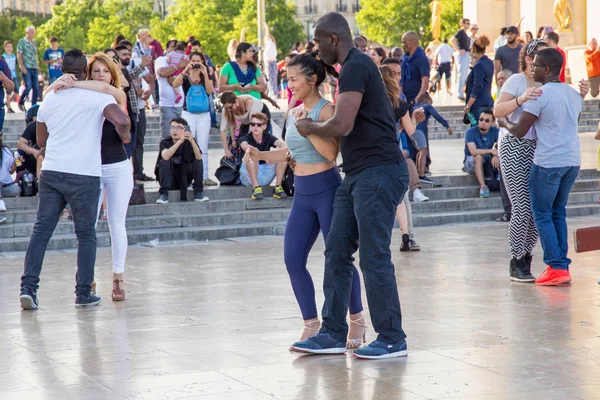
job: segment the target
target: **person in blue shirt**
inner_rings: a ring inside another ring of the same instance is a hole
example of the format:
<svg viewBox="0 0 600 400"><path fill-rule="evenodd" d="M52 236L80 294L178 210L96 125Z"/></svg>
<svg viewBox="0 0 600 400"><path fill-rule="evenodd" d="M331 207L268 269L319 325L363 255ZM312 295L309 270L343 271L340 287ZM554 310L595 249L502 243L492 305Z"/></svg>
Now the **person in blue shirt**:
<svg viewBox="0 0 600 400"><path fill-rule="evenodd" d="M425 116L425 120L417 124L415 133L412 137L417 152L416 157L416 165L421 183L436 184L426 176L426 168L429 161L430 163L428 147L428 122L430 117L434 117L448 132L451 136L453 132L447 121L439 114L432 104L432 100L428 93L425 93L421 98L422 102L414 105L417 108L422 108L423 112Z"/></svg>
<svg viewBox="0 0 600 400"><path fill-rule="evenodd" d="M50 37L50 48L45 51L43 59L43 63L48 66L48 76L51 85L57 79L63 75L62 68L62 61L64 57L64 50L59 47L59 39L55 36Z"/></svg>
<svg viewBox="0 0 600 400"><path fill-rule="evenodd" d="M17 64L17 56L13 52L13 44L11 40L6 40L3 47L5 52L3 53L2 57L8 66L10 71L11 79L13 80L15 89L12 91L7 91L6 96L6 108L8 113L14 113L10 105L11 102L17 100L17 95L19 90L20 84L18 77L16 68Z"/></svg>
<svg viewBox="0 0 600 400"><path fill-rule="evenodd" d="M466 105L464 109L464 115L471 113L477 121L481 112L485 109L493 108L494 103L491 92L491 88L494 74L494 63L485 54L486 48L489 46L490 42L487 36L483 35L473 42L471 52L474 62L473 67L467 78L466 87Z"/></svg>
<svg viewBox="0 0 600 400"><path fill-rule="evenodd" d="M470 128L466 131L465 138L465 157L463 171L471 174L475 174L480 186L480 197L489 197L490 193L489 189L485 182L484 168L484 164L490 163L495 170L499 169L499 160L497 146L499 130L496 126L493 126L495 120L492 109L485 109L480 114L478 125Z"/></svg>
<svg viewBox="0 0 600 400"><path fill-rule="evenodd" d="M419 46L419 37L417 33L410 31L403 35L402 40L402 47L405 54L402 59L401 64L402 75L400 84L403 92L408 102L412 104L420 101L422 96L427 92L429 86L430 66L429 60L426 55L422 47Z"/></svg>

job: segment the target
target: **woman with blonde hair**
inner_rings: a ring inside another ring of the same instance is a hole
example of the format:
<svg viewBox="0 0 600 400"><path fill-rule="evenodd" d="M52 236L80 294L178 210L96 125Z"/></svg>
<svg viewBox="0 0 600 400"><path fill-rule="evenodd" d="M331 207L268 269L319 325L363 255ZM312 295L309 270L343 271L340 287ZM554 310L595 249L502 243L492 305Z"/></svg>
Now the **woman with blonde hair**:
<svg viewBox="0 0 600 400"><path fill-rule="evenodd" d="M131 162L127 159L124 144L130 142L130 137L122 137L118 134L114 125L107 120L104 122L101 146L102 170L102 191L106 194L108 215L108 221L111 238L111 248L113 260L113 284L112 297L113 301L121 301L125 299L125 291L123 285L123 278L128 242L125 224L126 215L133 186L133 171ZM88 75L86 81L78 81L71 75L65 75L55 82L49 89L57 90L66 89L73 87L107 93L115 98L120 107L127 111L127 101L125 92L121 88L119 73L120 68L115 61L105 54L100 52L93 55L88 62ZM95 293L95 283L91 287Z"/></svg>

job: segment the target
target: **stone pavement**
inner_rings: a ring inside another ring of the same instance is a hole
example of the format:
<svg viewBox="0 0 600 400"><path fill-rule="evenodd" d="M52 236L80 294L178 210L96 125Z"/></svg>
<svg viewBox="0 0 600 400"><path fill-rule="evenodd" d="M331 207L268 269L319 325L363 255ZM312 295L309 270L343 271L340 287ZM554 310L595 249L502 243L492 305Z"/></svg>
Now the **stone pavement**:
<svg viewBox="0 0 600 400"><path fill-rule="evenodd" d="M507 233L505 224L480 223L420 228L416 232L424 250L419 253L398 253L400 234L394 231L393 254L409 347L408 358L364 362L348 356L302 356L286 350L301 332L302 323L283 263L283 237L256 237L177 246L130 247L126 273L128 300L119 304L110 301L111 258L109 249L99 249L97 268L98 289L104 300L101 306L85 310L73 308L74 250L48 253L39 290L41 308L34 313L19 310L18 283L22 271L23 253L0 254L0 400L226 399L374 399L555 400L600 398L600 300L598 253L572 254L573 285L566 287L539 287L509 282ZM322 304L323 242L319 239L308 260L315 282L318 304ZM569 219L570 228L600 224L599 218ZM535 252L533 271L537 275L544 269L539 247ZM367 340L374 340L373 330L367 331Z"/></svg>

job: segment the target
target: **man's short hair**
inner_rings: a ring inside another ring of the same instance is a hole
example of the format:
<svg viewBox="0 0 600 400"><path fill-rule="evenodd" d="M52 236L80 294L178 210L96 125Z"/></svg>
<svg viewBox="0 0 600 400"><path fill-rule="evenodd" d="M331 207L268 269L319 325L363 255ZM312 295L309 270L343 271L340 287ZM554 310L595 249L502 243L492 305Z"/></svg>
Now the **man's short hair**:
<svg viewBox="0 0 600 400"><path fill-rule="evenodd" d="M268 119L267 115L261 112L257 112L257 113L252 114L251 119L254 118L259 120L264 123L267 123Z"/></svg>
<svg viewBox="0 0 600 400"><path fill-rule="evenodd" d="M564 63L564 59L561 53L557 49L551 48L545 48L538 51L536 55L538 62L542 65L547 65L554 75L559 75L562 69Z"/></svg>
<svg viewBox="0 0 600 400"><path fill-rule="evenodd" d="M31 25L26 28L26 32L30 31L31 30L35 30L35 26Z"/></svg>
<svg viewBox="0 0 600 400"><path fill-rule="evenodd" d="M191 46L198 46L202 47L201 42L198 40L194 40L190 42Z"/></svg>
<svg viewBox="0 0 600 400"><path fill-rule="evenodd" d="M71 73L76 72L80 72L85 73L87 66L87 61L85 56L83 52L79 49L73 48L65 53L63 60L62 70Z"/></svg>
<svg viewBox="0 0 600 400"><path fill-rule="evenodd" d="M557 44L559 43L559 35L555 32L547 32L545 36L550 40Z"/></svg>
<svg viewBox="0 0 600 400"><path fill-rule="evenodd" d="M127 46L123 44L120 43L113 49L118 52L118 51L129 50Z"/></svg>
<svg viewBox="0 0 600 400"><path fill-rule="evenodd" d="M180 117L176 117L171 120L170 125L174 122L186 126L188 125L188 122L184 119Z"/></svg>
<svg viewBox="0 0 600 400"><path fill-rule="evenodd" d="M50 43L54 43L59 42L59 39L55 36L51 36L49 40Z"/></svg>
<svg viewBox="0 0 600 400"><path fill-rule="evenodd" d="M120 41L119 41L117 45L117 47L120 46L133 47L133 45L130 40L124 39Z"/></svg>
<svg viewBox="0 0 600 400"><path fill-rule="evenodd" d="M394 64L401 65L401 61L396 58L390 57L386 58L381 62L381 65L385 65Z"/></svg>
<svg viewBox="0 0 600 400"><path fill-rule="evenodd" d="M463 18L459 21L463 24L465 24L467 21L470 22L470 19L468 18Z"/></svg>
<svg viewBox="0 0 600 400"><path fill-rule="evenodd" d="M489 109L485 109L480 113L483 114L489 114L491 116L491 120L494 121L495 119L493 112L493 110L488 108Z"/></svg>

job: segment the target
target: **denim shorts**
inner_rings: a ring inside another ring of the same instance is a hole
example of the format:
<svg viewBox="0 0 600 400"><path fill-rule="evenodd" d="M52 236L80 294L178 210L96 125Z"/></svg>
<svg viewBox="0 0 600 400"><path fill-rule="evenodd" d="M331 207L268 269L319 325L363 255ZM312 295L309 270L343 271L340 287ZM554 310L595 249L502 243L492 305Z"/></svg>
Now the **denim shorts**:
<svg viewBox="0 0 600 400"><path fill-rule="evenodd" d="M417 150L424 149L425 149L429 146L427 146L427 141L424 133L420 130L414 130L416 131L412 134L414 135L409 136L413 142L413 143Z"/></svg>
<svg viewBox="0 0 600 400"><path fill-rule="evenodd" d="M275 179L276 175L275 165L271 165L265 163L259 165L257 177L259 186L268 186ZM253 186L245 163L242 163L240 170L240 179L243 186L249 187Z"/></svg>

